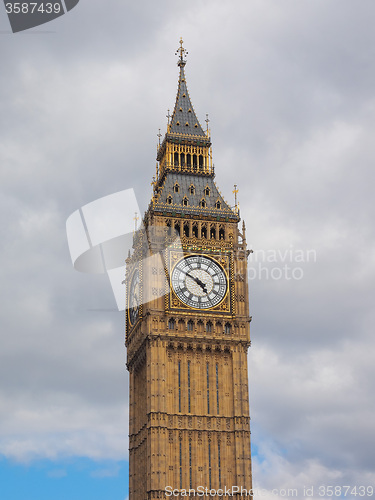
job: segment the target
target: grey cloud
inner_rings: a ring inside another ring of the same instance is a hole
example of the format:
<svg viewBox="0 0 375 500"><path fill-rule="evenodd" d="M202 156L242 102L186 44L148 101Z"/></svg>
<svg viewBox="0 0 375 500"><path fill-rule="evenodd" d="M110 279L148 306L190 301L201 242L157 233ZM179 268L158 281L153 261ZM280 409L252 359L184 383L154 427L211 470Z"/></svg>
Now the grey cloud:
<svg viewBox="0 0 375 500"><path fill-rule="evenodd" d="M116 1L83 3L49 26L57 32L42 36L1 34L2 77L0 89L2 116L0 148L1 210L1 336L0 453L17 458L84 453L88 456L125 457L127 383L122 315L93 309L115 309L109 285L103 278L76 273L71 265L65 235L65 220L72 212L88 202L123 189L134 188L141 208L146 209L151 193L150 182L155 170L156 136L159 127L165 132L166 110L173 107L177 82L174 52L181 34L190 53L186 70L189 92L201 122L209 111L217 183L227 201L233 200L231 185L239 183L241 212L248 226L248 241L255 249L316 248L317 262L303 265L304 277L299 281L250 281L253 344L250 359L251 404L253 420L253 440L261 454L254 461L256 484L277 486L329 481L373 481L373 367L374 225L373 181L374 67L373 2L362 1L360 7L348 1L281 2L277 0L213 2L147 2L138 5ZM2 18L0 30L7 30Z"/></svg>

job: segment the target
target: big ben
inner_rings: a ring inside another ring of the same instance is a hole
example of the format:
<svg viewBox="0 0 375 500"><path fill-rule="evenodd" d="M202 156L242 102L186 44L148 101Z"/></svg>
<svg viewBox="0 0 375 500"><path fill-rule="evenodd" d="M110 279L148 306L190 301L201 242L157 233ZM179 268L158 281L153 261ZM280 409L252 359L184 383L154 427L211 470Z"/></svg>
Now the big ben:
<svg viewBox="0 0 375 500"><path fill-rule="evenodd" d="M200 498L212 498L208 491L215 491L224 498L240 497L242 491L250 492L252 485L247 351L250 345L250 325L247 268L248 254L244 222L241 227L239 209L228 205L216 185L209 128L204 130L197 117L189 95L185 76L186 52L181 39L178 54L179 78L177 95L173 113L168 115L167 131L158 148L156 174L153 180L153 195L140 227L134 233L132 253L128 256L126 277L127 297L126 330L127 366L129 373L129 500L140 500L187 497L183 492L203 492Z"/></svg>

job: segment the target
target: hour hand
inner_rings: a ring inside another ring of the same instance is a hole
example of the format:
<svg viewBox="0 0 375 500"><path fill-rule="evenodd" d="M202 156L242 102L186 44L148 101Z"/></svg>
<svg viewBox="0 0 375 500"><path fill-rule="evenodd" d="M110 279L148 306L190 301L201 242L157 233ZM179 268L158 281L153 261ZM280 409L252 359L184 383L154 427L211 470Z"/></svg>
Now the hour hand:
<svg viewBox="0 0 375 500"><path fill-rule="evenodd" d="M205 284L198 278L196 278L196 281L198 285L202 288L203 292L207 293L207 289Z"/></svg>
<svg viewBox="0 0 375 500"><path fill-rule="evenodd" d="M186 273L186 276L191 278L192 279L202 288L203 292L207 293L207 290L205 285L199 278L195 277L188 273Z"/></svg>

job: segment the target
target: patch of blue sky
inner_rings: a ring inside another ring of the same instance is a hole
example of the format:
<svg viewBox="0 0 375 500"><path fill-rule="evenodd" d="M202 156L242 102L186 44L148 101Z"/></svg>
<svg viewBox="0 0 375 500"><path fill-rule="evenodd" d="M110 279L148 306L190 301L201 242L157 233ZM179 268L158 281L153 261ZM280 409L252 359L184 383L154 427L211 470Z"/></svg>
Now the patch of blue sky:
<svg viewBox="0 0 375 500"><path fill-rule="evenodd" d="M24 464L16 463L0 457L0 500L126 500L128 496L128 463L124 461L96 461L85 458L73 458L56 461L45 460Z"/></svg>

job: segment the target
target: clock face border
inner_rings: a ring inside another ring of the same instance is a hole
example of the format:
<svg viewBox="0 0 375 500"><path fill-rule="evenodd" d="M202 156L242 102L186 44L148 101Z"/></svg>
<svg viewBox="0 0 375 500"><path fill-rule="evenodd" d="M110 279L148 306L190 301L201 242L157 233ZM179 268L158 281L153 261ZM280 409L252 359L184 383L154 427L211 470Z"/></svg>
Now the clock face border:
<svg viewBox="0 0 375 500"><path fill-rule="evenodd" d="M141 279L142 273L140 268L136 266L132 271L130 275L129 283L127 292L127 315L128 331L130 331L137 323L141 318L142 316L142 300L141 283ZM131 295L133 284L134 279L136 274L138 274L138 287L139 291L138 298L138 311L134 323L132 322L131 315L131 311L132 307L130 305Z"/></svg>
<svg viewBox="0 0 375 500"><path fill-rule="evenodd" d="M228 254L223 255L223 254L218 255L210 252L198 252L186 253L182 255L180 251L176 252L170 252L169 283L170 290L168 295L167 308L171 310L175 310L184 311L185 315L188 311L192 314L224 314L228 316L232 314L232 301L230 300L232 289L231 282L229 274L232 267L231 262L231 256ZM182 261L189 257L204 257L214 262L222 271L225 275L226 281L226 291L219 303L211 307L203 308L194 307L187 304L180 299L175 290L172 283L172 277L175 267Z"/></svg>

